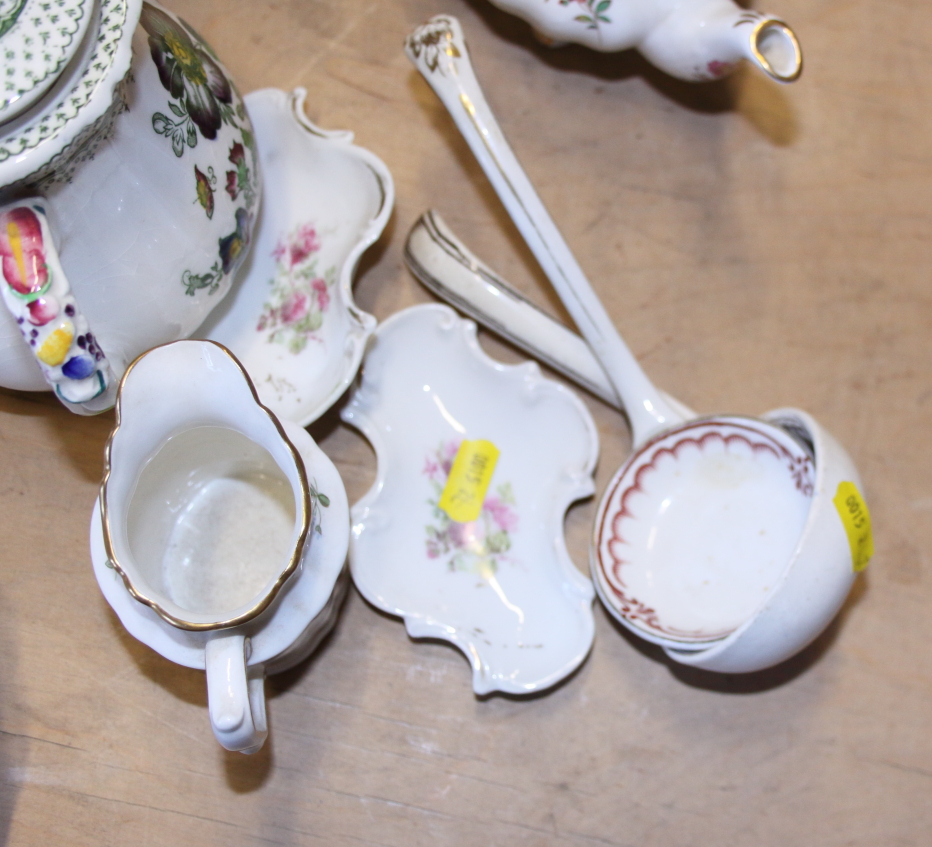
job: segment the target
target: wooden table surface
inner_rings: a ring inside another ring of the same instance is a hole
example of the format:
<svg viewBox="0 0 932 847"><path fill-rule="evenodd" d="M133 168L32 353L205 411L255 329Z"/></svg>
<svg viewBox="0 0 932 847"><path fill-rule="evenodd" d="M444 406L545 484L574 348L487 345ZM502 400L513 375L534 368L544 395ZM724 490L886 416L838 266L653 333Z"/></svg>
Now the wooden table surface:
<svg viewBox="0 0 932 847"><path fill-rule="evenodd" d="M577 47L549 50L538 45L526 25L477 0L172 0L224 59L243 89L307 87L309 116L325 129L354 129L358 143L382 157L397 182L397 206L383 238L364 256L355 289L359 305L379 318L431 298L402 265L404 236L421 212L435 206L471 248L544 309L566 316L440 104L401 52L404 35L435 12L453 12L463 21L478 74L510 140L627 340L657 383L698 410L756 413L787 404L807 409L833 430L859 465L875 526L876 555L835 622L809 649L780 667L745 677L686 671L615 626L597 604L595 648L579 672L555 690L533 699L473 697L468 663L449 645L412 642L399 621L376 612L352 589L333 634L308 662L268 681L271 739L253 758L223 752L209 732L204 674L173 665L127 634L98 591L88 557L88 524L112 417L75 418L47 396L0 391L0 843L11 845L431 845L540 845L901 847L932 844L932 304L932 108L932 17L902 0L775 0L765 7L793 24L804 47L807 67L799 83L782 88L748 67L720 84L693 85L668 79L633 54L598 55ZM351 503L366 491L376 474L372 449L333 412L309 429L342 473ZM601 436L598 492L629 449L627 429L618 413L586 396ZM570 553L584 570L594 499L571 509L566 524ZM486 350L505 361L522 357L485 335Z"/></svg>

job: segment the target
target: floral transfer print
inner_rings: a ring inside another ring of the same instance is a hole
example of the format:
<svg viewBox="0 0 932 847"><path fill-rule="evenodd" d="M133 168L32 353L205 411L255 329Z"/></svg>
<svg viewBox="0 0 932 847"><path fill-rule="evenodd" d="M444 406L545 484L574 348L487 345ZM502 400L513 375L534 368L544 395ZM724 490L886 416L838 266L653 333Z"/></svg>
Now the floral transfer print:
<svg viewBox="0 0 932 847"><path fill-rule="evenodd" d="M613 0L559 0L561 6L569 6L574 3L587 11L577 15L574 19L578 22L587 24L587 28L598 30L601 23L611 23L611 19L605 14L611 6Z"/></svg>
<svg viewBox="0 0 932 847"><path fill-rule="evenodd" d="M312 530L322 536L322 531L320 522L321 508L327 508L330 504L330 500L328 496L318 490L316 480L309 481L308 485L312 507L312 517L311 522Z"/></svg>
<svg viewBox="0 0 932 847"><path fill-rule="evenodd" d="M336 269L333 265L321 275L318 271L318 258L315 254L320 250L321 245L315 229L311 224L304 224L278 243L272 255L276 262L276 272L271 282L271 297L265 304L256 328L257 332L268 331L267 342L282 344L293 354L300 353L321 327L331 299L330 290L336 283Z"/></svg>
<svg viewBox="0 0 932 847"><path fill-rule="evenodd" d="M434 496L426 501L432 507L434 523L425 527L427 556L432 559L445 559L448 570L473 573L485 578L493 577L502 563L511 559L506 555L512 544L511 535L518 527L518 514L514 509L515 501L510 483L505 483L496 487L494 495L485 498L479 518L469 523L456 523L438 505L447 479L460 446L460 440L452 440L442 444L426 458L423 472L433 488Z"/></svg>
<svg viewBox="0 0 932 847"><path fill-rule="evenodd" d="M171 138L174 152L179 157L183 154L185 145L192 148L197 144L197 128L205 139L215 139L222 124L230 119L223 111L232 112L233 92L230 83L215 61L173 18L154 6L144 3L140 19L141 24L147 33L151 54L163 86L173 99L168 104L177 121L159 112L153 115L152 123L156 132Z"/></svg>
<svg viewBox="0 0 932 847"><path fill-rule="evenodd" d="M174 156L182 157L186 149L197 147L199 137L211 141L216 141L223 126L231 128L235 134L227 157L235 169L227 171L225 189L235 206L232 214L235 230L218 240L218 257L207 271L184 270L181 279L186 294L193 297L200 290L212 296L237 268L247 253L253 217L258 198L257 149L242 100L220 66L213 51L188 25L149 3L144 2L139 23L148 35L150 52L161 83L170 96L168 106L171 116L158 111L151 117L154 131L170 139ZM216 187L218 180L213 166L201 167L195 164L195 198L212 221L217 205ZM217 214L221 221L230 219L231 211ZM247 163L247 150L250 154L251 166Z"/></svg>
<svg viewBox="0 0 932 847"><path fill-rule="evenodd" d="M197 200L204 209L208 219L212 218L214 210L214 186L216 185L217 179L212 166L208 167L207 174L203 173L196 165L194 166Z"/></svg>
<svg viewBox="0 0 932 847"><path fill-rule="evenodd" d="M185 286L185 294L193 297L198 290L207 289L208 295L214 294L219 288L224 279L236 269L245 256L250 240L252 215L245 209L240 207L236 212L236 230L229 235L219 239L219 258L205 274L195 274L188 270L182 273L182 282Z"/></svg>
<svg viewBox="0 0 932 847"><path fill-rule="evenodd" d="M247 208L251 209L255 202L255 190L250 177L250 171L246 164L245 150L242 144L235 142L231 148L228 160L234 165L235 170L227 171L225 189L234 203L242 193Z"/></svg>

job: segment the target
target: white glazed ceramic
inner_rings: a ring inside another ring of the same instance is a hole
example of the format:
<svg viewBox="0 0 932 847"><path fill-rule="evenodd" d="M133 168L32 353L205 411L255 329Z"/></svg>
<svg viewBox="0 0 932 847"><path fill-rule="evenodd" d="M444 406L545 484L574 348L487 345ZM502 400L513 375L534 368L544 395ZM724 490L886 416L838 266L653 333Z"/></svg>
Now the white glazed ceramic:
<svg viewBox="0 0 932 847"><path fill-rule="evenodd" d="M727 416L689 420L652 385L624 343L507 144L475 79L457 20L439 16L413 34L405 45L409 56L444 102L522 234L547 274L622 401L632 427L635 452L616 474L601 505L594 541L593 566L603 601L624 625L673 650L701 649L725 638L753 616L755 607L798 555L797 543L805 537L806 511L798 497L818 493L811 481L813 455L804 443L768 421ZM664 594L663 577L653 583L656 553L667 553L664 573L672 576L690 569L698 575L692 589L728 583L729 575L744 571L756 576L757 588L706 594L700 622L691 613L689 602L671 596L657 613L657 598ZM634 582L641 590L650 582L653 604L643 603L629 591ZM700 434L694 440L683 433L693 428Z"/></svg>
<svg viewBox="0 0 932 847"><path fill-rule="evenodd" d="M585 341L539 308L504 280L470 251L450 229L437 211L431 210L422 215L411 229L405 247L405 260L412 272L432 292L461 311L615 408L623 410L623 404ZM695 417L695 412L665 393L664 399L684 418Z"/></svg>
<svg viewBox="0 0 932 847"><path fill-rule="evenodd" d="M731 0L491 0L495 5L530 22L542 39L548 42L577 42L599 51L614 51L635 48L660 69L674 76L691 81L705 81L719 78L733 71L742 59L747 59L779 82L789 82L798 78L802 68L802 56L796 36L786 23L773 16L740 7Z"/></svg>
<svg viewBox="0 0 932 847"><path fill-rule="evenodd" d="M253 131L239 94L208 46L180 20L154 4L137 0L58 0L53 4L31 0L23 9L0 10L3 46L12 38L19 45L5 54L17 57L5 67L17 73L35 57L27 46L39 19L27 11L34 6L47 16L86 12L84 38L78 31L61 56L51 54L44 80L55 79L50 87L35 86L0 112L0 250L4 299L18 308L0 310L0 386L24 390L54 390L76 413L96 412L112 405L117 383L127 364L146 348L189 335L223 297L248 248L261 190ZM53 283L73 299L66 303L50 287ZM34 356L53 333L55 337L38 360ZM39 270L44 263L55 269L50 278ZM31 107L15 113L24 97Z"/></svg>
<svg viewBox="0 0 932 847"><path fill-rule="evenodd" d="M443 639L462 649L473 669L473 690L480 695L495 691L524 695L550 687L573 671L587 655L593 639L592 586L570 562L563 536L563 517L570 503L593 492L592 475L598 452L597 433L587 410L571 392L542 377L535 363L507 366L489 359L477 345L475 323L459 319L447 306L416 306L393 316L378 329L363 367L362 380L342 414L345 421L360 429L376 450L379 471L374 486L352 509L351 570L355 584L366 599L381 610L402 617L411 637ZM455 455L463 439L490 441L501 451L478 519L458 524L437 506Z"/></svg>
<svg viewBox="0 0 932 847"><path fill-rule="evenodd" d="M846 598L855 575L853 559L834 500L842 482L853 482L860 488L858 472L844 450L810 415L795 409L781 409L761 416L791 434L812 456L815 473L812 503L799 543L784 568L771 583L753 612L729 636L703 644L684 643L679 649L667 648L667 653L676 661L722 672L750 672L779 663L803 649L828 625ZM526 300L465 247L434 211L424 215L412 229L405 247L405 257L414 274L434 292L489 328L616 407L624 408L585 341ZM597 557L593 558L593 572L607 605L622 616L623 608ZM650 641L650 629L639 625L639 606L631 604L625 616ZM666 394L666 400L686 417L695 414Z"/></svg>
<svg viewBox="0 0 932 847"><path fill-rule="evenodd" d="M358 368L376 319L355 307L352 295L353 275L362 252L379 237L391 213L395 189L389 172L378 157L352 144L352 133L322 131L307 120L303 108L306 91L300 88L290 95L280 90L268 89L248 94L245 99L254 126L265 191L275 202L266 203L260 212L251 253L225 301L194 334L221 342L234 352L249 372L262 402L280 417L306 426L327 410L349 385Z"/></svg>
<svg viewBox="0 0 932 847"><path fill-rule="evenodd" d="M340 477L303 429L291 423L282 424L260 404L242 367L225 348L207 341L181 341L154 349L137 360L127 372L118 395L117 424L109 442L99 505L92 520L91 543L95 571L103 592L131 633L173 661L207 670L210 722L219 741L228 749L255 752L267 734L262 680L268 668L281 669L303 658L331 624L338 597L333 595L348 545L348 511Z"/></svg>

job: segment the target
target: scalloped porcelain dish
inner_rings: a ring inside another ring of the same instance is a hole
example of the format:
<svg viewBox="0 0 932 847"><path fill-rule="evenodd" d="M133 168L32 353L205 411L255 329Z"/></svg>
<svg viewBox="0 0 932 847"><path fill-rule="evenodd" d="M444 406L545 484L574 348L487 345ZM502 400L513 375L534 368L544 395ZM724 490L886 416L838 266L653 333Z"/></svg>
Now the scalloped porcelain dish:
<svg viewBox="0 0 932 847"><path fill-rule="evenodd" d="M565 547L563 520L570 503L594 493L592 474L598 455L598 433L586 408L570 390L542 376L536 364L506 365L490 359L478 345L475 325L442 305L423 305L395 314L376 331L359 384L342 413L343 420L359 429L374 447L378 462L377 482L351 509L350 571L359 590L376 608L403 618L410 637L444 639L462 650L473 668L473 689L479 696L490 693L531 694L556 684L579 666L590 650L594 634L592 583L574 567ZM499 452L486 488L475 495L476 518L455 521L441 505L450 490L463 442L490 442Z"/></svg>
<svg viewBox="0 0 932 847"><path fill-rule="evenodd" d="M264 182L264 196L251 252L226 298L194 335L225 344L246 367L263 403L279 417L306 426L318 418L343 394L358 370L367 341L377 325L374 317L356 308L352 294L353 275L362 252L380 236L391 213L394 199L393 180L385 165L374 154L354 145L351 132L329 132L319 129L304 116L305 89L297 89L291 95L275 88L252 92L244 98L254 126Z"/></svg>

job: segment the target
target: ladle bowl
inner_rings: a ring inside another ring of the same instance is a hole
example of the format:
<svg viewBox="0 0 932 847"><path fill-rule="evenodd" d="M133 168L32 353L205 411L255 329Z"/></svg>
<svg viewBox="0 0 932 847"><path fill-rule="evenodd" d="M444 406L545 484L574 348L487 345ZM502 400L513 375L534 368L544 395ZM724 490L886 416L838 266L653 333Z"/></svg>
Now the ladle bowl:
<svg viewBox="0 0 932 847"><path fill-rule="evenodd" d="M596 520L591 555L592 573L602 600L620 622L648 641L683 650L698 650L725 637L750 617L776 584L791 559L811 507L814 473L812 456L785 431L752 418L731 417L693 420L662 433L634 452L613 477L603 496Z"/></svg>

